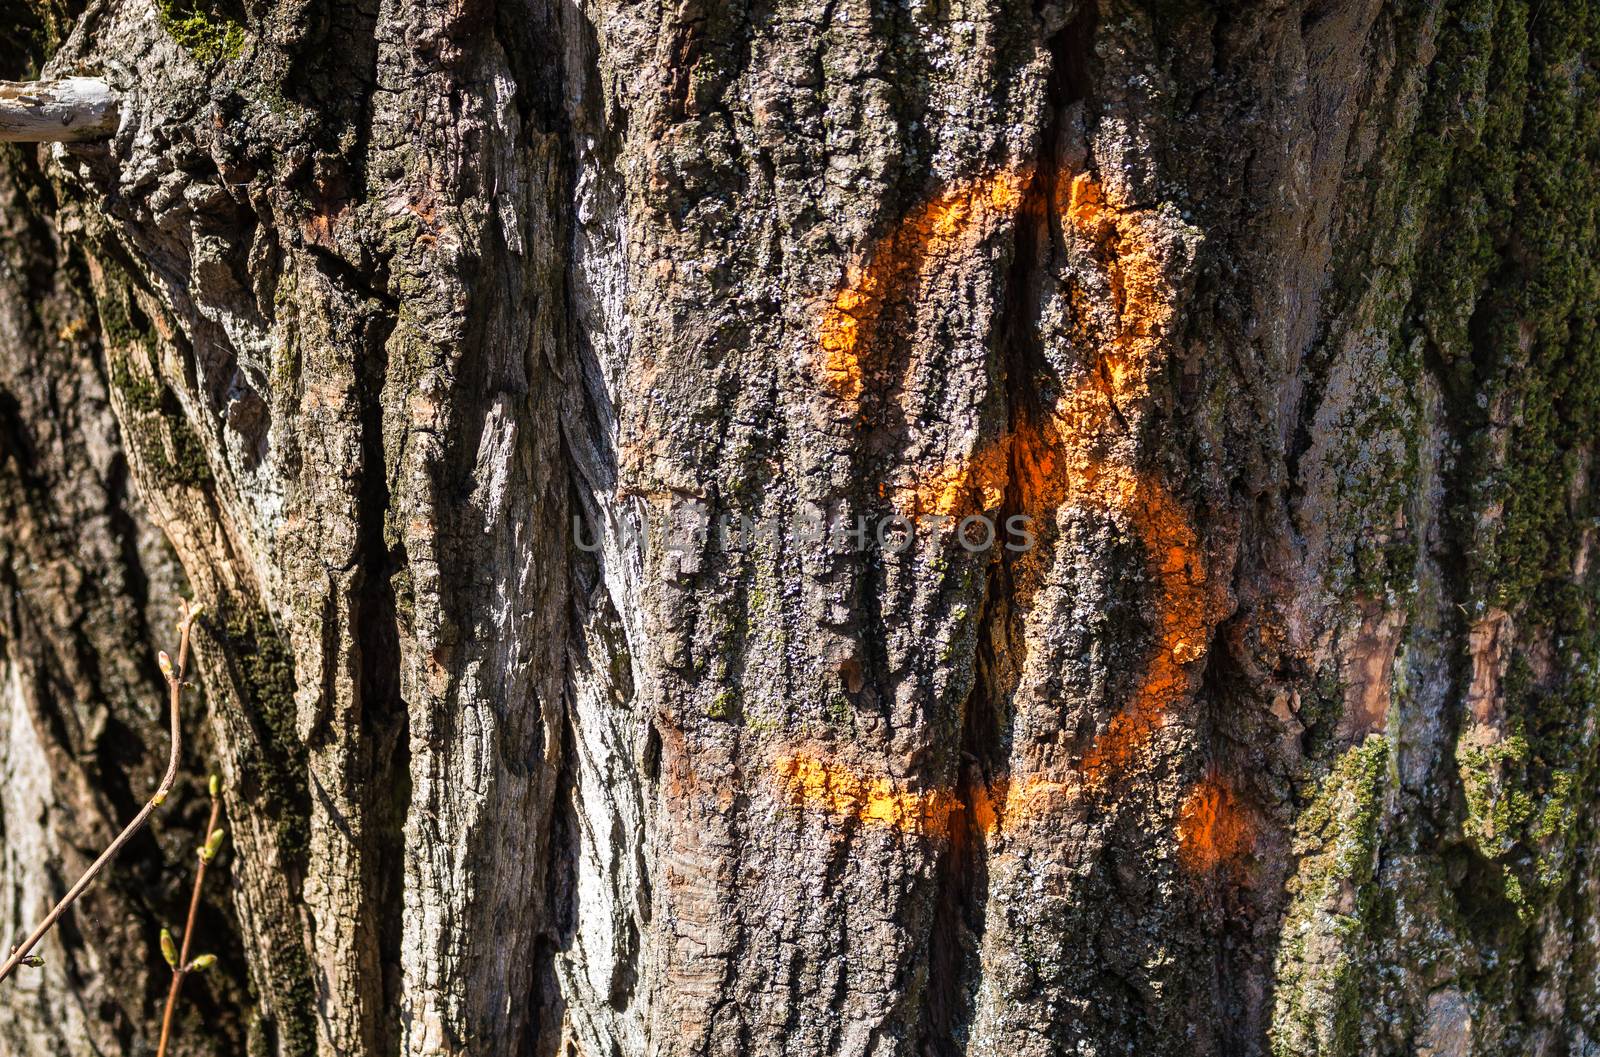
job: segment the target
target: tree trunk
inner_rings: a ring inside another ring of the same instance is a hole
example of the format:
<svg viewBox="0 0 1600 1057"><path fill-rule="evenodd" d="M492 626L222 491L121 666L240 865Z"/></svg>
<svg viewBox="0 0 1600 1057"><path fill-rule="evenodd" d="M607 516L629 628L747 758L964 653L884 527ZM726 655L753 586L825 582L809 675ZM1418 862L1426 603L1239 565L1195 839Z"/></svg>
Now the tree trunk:
<svg viewBox="0 0 1600 1057"><path fill-rule="evenodd" d="M0 997L0 1050L24 1054L151 1054L167 978L155 934L180 920L204 815L206 770L223 775L229 834L195 941L223 961L185 987L178 1054L638 1057L1600 1054L1600 871L1594 805L1600 613L1592 577L1600 394L1600 10L1580 1L1420 0L681 3L259 0L12 0L0 78L99 76L121 95L121 127L105 142L0 148L0 909L18 940L154 788L167 751L155 649L169 647L179 595L204 601L182 789Z"/></svg>

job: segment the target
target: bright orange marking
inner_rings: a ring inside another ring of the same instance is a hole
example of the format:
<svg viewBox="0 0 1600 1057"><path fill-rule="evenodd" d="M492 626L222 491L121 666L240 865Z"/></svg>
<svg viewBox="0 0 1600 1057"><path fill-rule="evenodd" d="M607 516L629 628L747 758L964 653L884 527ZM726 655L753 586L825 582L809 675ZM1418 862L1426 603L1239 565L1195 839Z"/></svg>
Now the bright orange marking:
<svg viewBox="0 0 1600 1057"><path fill-rule="evenodd" d="M1092 787L1112 778L1133 764L1166 715L1188 692L1185 666L1204 655L1208 636L1204 566L1199 541L1184 510L1157 475L1105 459L1098 451L1106 436L1120 429L1114 413L1119 406L1147 395L1161 335L1175 313L1161 285L1162 258L1137 213L1109 204L1099 185L1086 173L1059 181L1055 209L1073 235L1090 241L1113 294L1115 321L1107 324L1089 309L1078 313L1080 343L1101 350L1099 359L1039 422L1022 421L1016 429L957 465L934 470L898 502L901 514L957 515L995 509L1009 484L1018 486L1023 513L1038 519L1072 505L1126 518L1144 546L1147 572L1155 588L1155 638L1143 674L1130 699L1081 762L1084 781ZM1012 814L1013 790L1004 813Z"/></svg>
<svg viewBox="0 0 1600 1057"><path fill-rule="evenodd" d="M947 828L953 810L969 809L974 823L984 834L1050 809L1066 794L1101 787L1135 764L1166 715L1188 695L1188 665L1204 656L1209 636L1203 552L1186 512L1157 474L1107 458L1104 442L1122 431L1119 409L1145 397L1176 309L1166 293L1164 254L1138 211L1111 200L1091 175L1084 173L1057 180L1053 208L1066 238L1085 241L1110 293L1110 308L1081 288L1072 288L1077 345L1098 352L1093 362L1037 420L1018 419L1012 431L955 465L933 469L894 497L901 515L959 515L997 509L1012 486L1021 497L1021 512L1040 519L1075 505L1126 520L1141 541L1154 596L1154 642L1130 699L1086 753L1068 782L1035 775L980 788L969 805L953 804L949 794L902 791L886 778L866 779L811 758L786 757L779 768L800 803L870 823L934 833ZM820 330L821 375L836 397L853 402L861 398L880 319L889 303L913 292L927 260L940 258L987 229L986 218L1016 213L1031 173L1008 172L957 186L917 209L878 243L824 312ZM1247 817L1232 810L1232 795L1219 780L1201 784L1184 809L1192 862L1207 862L1207 856L1231 857L1248 846Z"/></svg>
<svg viewBox="0 0 1600 1057"><path fill-rule="evenodd" d="M1205 655L1208 632L1203 568L1198 541L1186 516L1167 489L1151 475L1137 480L1138 486L1124 510L1145 545L1147 570L1155 585L1155 637L1143 675L1124 710L1114 718L1081 764L1086 778L1092 784L1106 780L1130 766L1159 727L1165 714L1188 694L1187 665Z"/></svg>
<svg viewBox="0 0 1600 1057"><path fill-rule="evenodd" d="M1243 858L1253 850L1257 819L1225 778L1213 773L1194 786L1180 810L1178 826L1179 856L1184 865L1195 872L1209 872L1226 865L1238 866Z"/></svg>
<svg viewBox="0 0 1600 1057"><path fill-rule="evenodd" d="M1075 775L1070 781L1062 781L1043 774L1032 774L1017 778L998 778L978 791L974 799L973 818L977 828L985 837L991 837L1005 829L1008 822L1013 826L1024 819L1049 817L1067 797L1081 792L1083 784Z"/></svg>
<svg viewBox="0 0 1600 1057"><path fill-rule="evenodd" d="M954 252L976 231L981 232L988 221L1006 218L1019 207L1028 175L1009 171L956 186L916 208L871 248L864 266L850 268L849 279L824 310L819 331L822 376L829 389L839 398L852 402L861 398L879 321L892 300L913 291L926 262L938 260Z"/></svg>

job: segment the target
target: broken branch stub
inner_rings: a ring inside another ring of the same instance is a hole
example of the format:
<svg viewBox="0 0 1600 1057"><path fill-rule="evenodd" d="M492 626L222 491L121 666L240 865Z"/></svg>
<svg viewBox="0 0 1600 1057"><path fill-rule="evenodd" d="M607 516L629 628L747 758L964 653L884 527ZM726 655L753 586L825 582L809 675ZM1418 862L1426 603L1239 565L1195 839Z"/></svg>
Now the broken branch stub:
<svg viewBox="0 0 1600 1057"><path fill-rule="evenodd" d="M99 78L70 77L61 79L24 82L0 81L0 142L65 142L108 138L116 132L120 117L118 97L109 84Z"/></svg>

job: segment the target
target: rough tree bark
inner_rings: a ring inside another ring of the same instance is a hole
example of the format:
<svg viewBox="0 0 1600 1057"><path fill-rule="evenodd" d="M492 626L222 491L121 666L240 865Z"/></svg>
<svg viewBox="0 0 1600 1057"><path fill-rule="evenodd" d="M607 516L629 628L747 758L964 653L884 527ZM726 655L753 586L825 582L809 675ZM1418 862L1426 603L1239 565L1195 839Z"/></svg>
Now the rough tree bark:
<svg viewBox="0 0 1600 1057"><path fill-rule="evenodd" d="M97 75L123 94L122 127L106 142L7 149L0 159L0 832L0 911L19 937L149 791L165 751L155 665L181 593L206 602L187 787L42 950L47 967L0 990L0 1049L10 1053L149 1053L166 973L153 939L178 916L210 767L224 773L232 838L203 925L222 969L186 992L181 1054L512 1055L1600 1054L1600 876L1593 805L1597 723L1594 442L1600 419L1600 6L1536 0L652 3L452 0L8 0L0 77ZM907 548L752 531L680 547L692 502L736 522L923 518ZM966 548L955 520L1031 518L1031 549Z"/></svg>

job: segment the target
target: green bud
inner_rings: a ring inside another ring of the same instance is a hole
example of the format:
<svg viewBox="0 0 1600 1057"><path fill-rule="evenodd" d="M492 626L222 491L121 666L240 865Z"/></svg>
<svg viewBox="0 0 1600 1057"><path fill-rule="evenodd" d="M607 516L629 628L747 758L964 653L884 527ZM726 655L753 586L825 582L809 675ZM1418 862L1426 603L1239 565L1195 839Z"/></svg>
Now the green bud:
<svg viewBox="0 0 1600 1057"><path fill-rule="evenodd" d="M158 655L158 660L161 671L169 681L175 678L173 665L170 657L167 651L161 650Z"/></svg>
<svg viewBox="0 0 1600 1057"><path fill-rule="evenodd" d="M158 806L164 803L167 793L158 791L152 798L152 803Z"/></svg>
<svg viewBox="0 0 1600 1057"><path fill-rule="evenodd" d="M178 960L178 950L170 930L164 927L161 931L160 940L160 945L163 956L169 966L176 968Z"/></svg>
<svg viewBox="0 0 1600 1057"><path fill-rule="evenodd" d="M212 799L216 798L220 795L221 787L221 782L220 777L216 774L209 775L209 794Z"/></svg>
<svg viewBox="0 0 1600 1057"><path fill-rule="evenodd" d="M225 829L219 828L211 833L201 853L202 861L209 862L217 855L225 836Z"/></svg>
<svg viewBox="0 0 1600 1057"><path fill-rule="evenodd" d="M45 964L44 959L39 955L31 954L24 957L20 963L31 968L40 968Z"/></svg>
<svg viewBox="0 0 1600 1057"><path fill-rule="evenodd" d="M215 965L216 961L216 956L208 953L200 955L193 959L189 965L187 971L198 973L205 972Z"/></svg>

